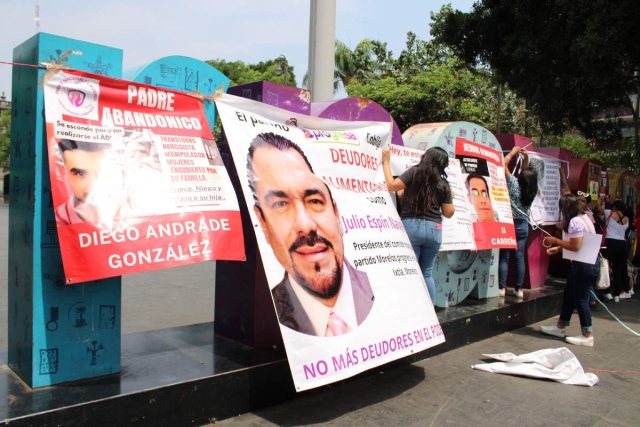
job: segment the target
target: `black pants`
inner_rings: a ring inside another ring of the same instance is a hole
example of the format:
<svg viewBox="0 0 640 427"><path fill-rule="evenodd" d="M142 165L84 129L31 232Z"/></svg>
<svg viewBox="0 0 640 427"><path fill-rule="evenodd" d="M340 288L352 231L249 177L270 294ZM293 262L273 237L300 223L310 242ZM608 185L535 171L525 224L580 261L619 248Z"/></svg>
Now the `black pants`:
<svg viewBox="0 0 640 427"><path fill-rule="evenodd" d="M605 256L610 262L613 274L611 280L612 283L609 289L613 296L618 296L623 291L628 292L627 269L627 258L628 254L626 241L622 240L606 238L605 243L606 247L607 247Z"/></svg>

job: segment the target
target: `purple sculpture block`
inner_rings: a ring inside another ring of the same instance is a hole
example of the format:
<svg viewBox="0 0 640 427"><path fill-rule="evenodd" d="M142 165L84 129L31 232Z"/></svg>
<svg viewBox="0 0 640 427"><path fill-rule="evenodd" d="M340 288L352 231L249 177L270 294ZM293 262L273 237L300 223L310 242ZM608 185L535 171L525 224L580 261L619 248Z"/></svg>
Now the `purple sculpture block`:
<svg viewBox="0 0 640 427"><path fill-rule="evenodd" d="M311 116L336 120L349 121L366 121L393 122L392 143L397 145L404 146L402 135L398 126L388 112L380 105L375 102L368 99L356 97L351 97L333 101L314 103L311 106Z"/></svg>
<svg viewBox="0 0 640 427"><path fill-rule="evenodd" d="M308 90L286 85L265 81L256 82L230 87L227 92L232 95L248 98L260 102L287 110L292 112L306 115L310 115L311 107L311 96Z"/></svg>

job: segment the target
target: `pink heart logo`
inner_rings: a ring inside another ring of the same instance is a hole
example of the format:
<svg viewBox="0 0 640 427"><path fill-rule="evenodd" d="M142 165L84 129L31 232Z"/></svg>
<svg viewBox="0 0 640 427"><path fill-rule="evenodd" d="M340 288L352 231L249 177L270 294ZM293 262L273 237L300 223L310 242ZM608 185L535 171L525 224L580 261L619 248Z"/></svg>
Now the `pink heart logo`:
<svg viewBox="0 0 640 427"><path fill-rule="evenodd" d="M68 98L72 105L76 107L80 107L84 102L86 97L85 93L79 90L69 90L68 93Z"/></svg>

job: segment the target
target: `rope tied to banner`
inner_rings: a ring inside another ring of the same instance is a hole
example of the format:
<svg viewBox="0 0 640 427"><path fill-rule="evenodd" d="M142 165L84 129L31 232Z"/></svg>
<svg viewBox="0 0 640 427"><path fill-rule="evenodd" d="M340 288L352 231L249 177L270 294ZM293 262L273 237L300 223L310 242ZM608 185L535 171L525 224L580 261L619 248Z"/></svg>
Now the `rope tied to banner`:
<svg viewBox="0 0 640 427"><path fill-rule="evenodd" d="M42 65L46 67L47 71L53 70L54 71L62 69L68 69L70 68L66 63L71 55L83 56L81 51L75 51L71 49L67 49L66 51L61 54L52 62L41 62Z"/></svg>
<svg viewBox="0 0 640 427"><path fill-rule="evenodd" d="M75 51L71 49L68 49L61 54L52 62L44 61L40 63L47 69L43 76L39 79L38 86L41 87L45 85L59 70L70 69L70 67L66 63L71 55L83 56L81 51Z"/></svg>
<svg viewBox="0 0 640 427"><path fill-rule="evenodd" d="M555 237L542 228L541 225L534 221L533 220L530 215L526 213L521 210L515 205L514 201L510 199L510 203L513 210L519 213L524 217L525 217L528 223L532 228L532 230L540 230L546 234L550 237ZM524 163L524 155L520 153L519 154L516 160L516 164L514 167L514 172L519 171L520 173Z"/></svg>
<svg viewBox="0 0 640 427"><path fill-rule="evenodd" d="M41 65L39 65L29 64L16 62L0 61L0 64L16 66L24 67L28 67L40 69L46 69L46 67Z"/></svg>
<svg viewBox="0 0 640 427"><path fill-rule="evenodd" d="M225 86L222 83L212 94L206 95L202 93L196 89L187 94L203 102L207 101L214 102L221 98L224 93Z"/></svg>

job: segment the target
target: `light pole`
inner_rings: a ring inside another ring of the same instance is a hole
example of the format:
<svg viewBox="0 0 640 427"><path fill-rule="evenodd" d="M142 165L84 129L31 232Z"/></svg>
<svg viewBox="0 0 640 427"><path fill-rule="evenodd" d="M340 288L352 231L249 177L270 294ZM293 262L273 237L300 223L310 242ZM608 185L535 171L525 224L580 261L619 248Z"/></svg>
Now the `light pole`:
<svg viewBox="0 0 640 427"><path fill-rule="evenodd" d="M279 75L283 74L284 78L284 84L288 86L288 70L289 68L288 61L284 55L281 55L276 59L277 63L275 71L277 75Z"/></svg>
<svg viewBox="0 0 640 427"><path fill-rule="evenodd" d="M335 44L336 10L336 0L310 0L309 56L308 79L307 87L310 91L312 102L330 101L334 99Z"/></svg>

